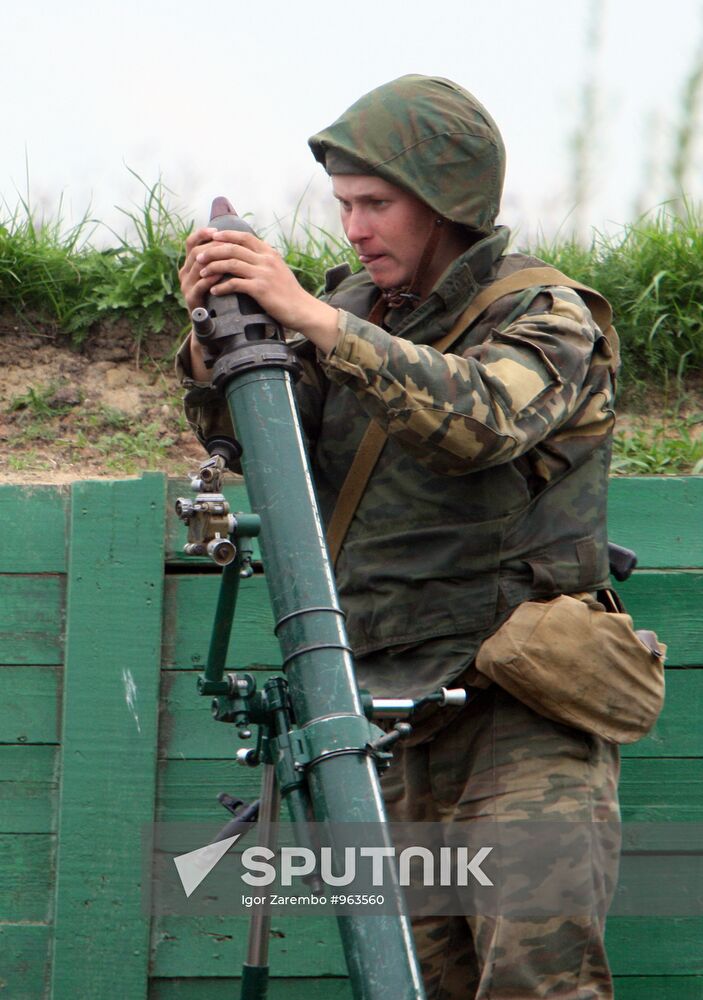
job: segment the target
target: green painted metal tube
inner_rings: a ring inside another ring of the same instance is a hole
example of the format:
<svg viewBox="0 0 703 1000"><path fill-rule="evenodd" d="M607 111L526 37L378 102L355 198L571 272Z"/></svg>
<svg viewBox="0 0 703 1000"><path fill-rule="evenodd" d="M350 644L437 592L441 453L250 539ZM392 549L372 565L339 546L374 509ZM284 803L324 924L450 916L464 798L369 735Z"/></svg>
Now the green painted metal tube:
<svg viewBox="0 0 703 1000"><path fill-rule="evenodd" d="M323 529L298 419L290 376L282 366L243 370L227 380L224 390L243 453L241 461L252 508L261 519L260 544L276 626L296 721L313 746L321 742L313 737L317 721L333 715L361 732L366 722L353 671L353 662L325 543ZM398 909L397 915L342 917L339 924L354 995L357 1000L386 1000L390 994L398 1000L420 1000L425 997L408 919ZM316 820L385 824L385 815L375 763L363 749L363 739L357 752L328 755L323 752L308 766L307 773Z"/></svg>
<svg viewBox="0 0 703 1000"><path fill-rule="evenodd" d="M268 966L251 966L246 962L243 967L241 985L240 1000L266 1000L268 993L269 971Z"/></svg>
<svg viewBox="0 0 703 1000"><path fill-rule="evenodd" d="M207 681L217 683L222 681L230 639L232 623L240 584L241 561L238 553L233 562L223 568L214 623L204 676Z"/></svg>

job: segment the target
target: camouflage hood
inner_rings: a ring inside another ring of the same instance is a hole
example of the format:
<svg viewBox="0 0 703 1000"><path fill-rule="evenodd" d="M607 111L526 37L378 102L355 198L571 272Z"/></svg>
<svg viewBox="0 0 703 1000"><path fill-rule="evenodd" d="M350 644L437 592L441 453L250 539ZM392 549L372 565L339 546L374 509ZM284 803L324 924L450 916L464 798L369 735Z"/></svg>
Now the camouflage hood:
<svg viewBox="0 0 703 1000"><path fill-rule="evenodd" d="M407 75L377 88L361 98L330 126L311 138L309 144L316 158L331 173L372 173L408 190L443 217L484 234L490 233L499 209L505 169L505 149L497 126L485 109L470 93L446 79L413 75Z"/></svg>

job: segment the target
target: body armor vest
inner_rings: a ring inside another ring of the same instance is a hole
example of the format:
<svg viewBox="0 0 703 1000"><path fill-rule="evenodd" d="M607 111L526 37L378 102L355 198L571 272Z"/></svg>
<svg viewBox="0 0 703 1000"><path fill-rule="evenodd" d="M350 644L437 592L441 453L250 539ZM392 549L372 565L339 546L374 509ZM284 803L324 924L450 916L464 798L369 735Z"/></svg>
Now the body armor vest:
<svg viewBox="0 0 703 1000"><path fill-rule="evenodd" d="M524 600L599 589L608 579L606 515L610 436L603 433L603 412L610 413L614 385L607 361L617 348L604 335L594 348L594 360L573 414L537 448L514 460L460 475L435 475L391 437L379 459L349 529L337 563L337 582L353 647L358 657L390 646L450 635L475 635L477 646ZM347 470L369 421L354 393L344 385L330 383L324 406L324 428L311 455L323 516L328 520ZM367 315L375 291L356 275L333 293L330 303L361 316ZM457 354L483 341L499 315L510 316L520 296L507 296L464 333L452 350ZM511 254L500 262L493 279L535 263L533 259ZM539 476L541 448L558 457L559 472L546 480ZM598 433L588 433L597 408Z"/></svg>

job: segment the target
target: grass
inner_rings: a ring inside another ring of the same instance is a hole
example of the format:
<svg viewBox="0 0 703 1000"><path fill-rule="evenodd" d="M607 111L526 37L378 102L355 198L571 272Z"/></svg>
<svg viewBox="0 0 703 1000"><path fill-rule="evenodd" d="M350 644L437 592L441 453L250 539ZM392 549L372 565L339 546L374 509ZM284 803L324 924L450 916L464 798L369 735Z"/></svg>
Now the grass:
<svg viewBox="0 0 703 1000"><path fill-rule="evenodd" d="M71 409L81 399L77 398L75 402L69 402L61 395L59 384L52 382L45 385L30 386L26 393L16 396L10 401L9 412L25 411L34 417L45 418L68 413Z"/></svg>
<svg viewBox="0 0 703 1000"><path fill-rule="evenodd" d="M104 469L117 473L133 474L144 469L166 466L170 448L175 444L175 437L165 432L159 423L151 423L137 430L130 429L106 430L96 434L96 421L88 419L81 421L82 426L72 428L70 434L46 421L41 422L35 421L25 424L14 436L14 443L23 447L7 457L8 467L18 471L25 468L51 468L51 463L41 459L39 448L51 446L51 451L80 466L83 456L100 457L100 464Z"/></svg>
<svg viewBox="0 0 703 1000"><path fill-rule="evenodd" d="M87 215L76 225L66 230L63 225L61 203L54 218L37 220L29 202L23 199L12 213L0 219L0 309L6 309L37 325L48 326L68 338L73 345L79 345L95 325L106 319L120 317L128 320L137 341L162 330L170 319L183 326L183 304L178 283L178 267L183 255L183 245L192 225L168 206L168 190L159 181L150 187L143 182L144 200L139 210L122 210L133 234L129 239L112 232L117 245L106 250L95 249L90 240L99 224Z"/></svg>
<svg viewBox="0 0 703 1000"><path fill-rule="evenodd" d="M136 341L148 347L149 336L169 327L177 338L184 328L184 310L177 277L185 240L193 225L168 205L169 192L160 181L150 186L143 183L144 199L140 208L122 211L133 235L129 238L112 233L117 245L105 250L96 249L89 241L99 223L86 217L76 226L64 232L60 205L55 218L36 221L27 201L0 222L0 307L51 330L78 346L101 321L126 320ZM595 233L589 247L570 240L526 248L576 278L601 290L612 304L622 344L623 363L622 382L629 389L643 383L679 382L689 372L703 371L703 215L699 207L674 203L627 226L613 237ZM309 223L298 227L297 216L288 232L281 231L272 238L303 285L315 294L323 287L325 269L346 260L354 269L359 264L351 248L339 237Z"/></svg>
<svg viewBox="0 0 703 1000"><path fill-rule="evenodd" d="M132 321L138 339L148 332L161 332L169 318L177 313L181 320L183 305L178 279L178 269L183 260L185 240L192 227L192 223L185 223L179 214L168 207L166 198L167 192L160 181L149 187L136 175L145 188L144 203L139 211L121 210L129 222L135 235L132 241L116 235L118 246L102 255L104 261L111 260L113 266L106 268L102 280L93 288L99 313L119 313Z"/></svg>
<svg viewBox="0 0 703 1000"><path fill-rule="evenodd" d="M686 373L703 370L703 213L691 204L686 204L682 213L664 206L653 216L645 217L625 227L619 235L612 237L595 234L589 248L574 242L554 243L535 248L537 254L572 277L596 288L610 300L621 340L623 361L622 383L630 388L647 381L661 388L668 381L681 381Z"/></svg>
<svg viewBox="0 0 703 1000"><path fill-rule="evenodd" d="M80 466L85 458L100 458L100 467L115 473L133 474L145 468L166 467L170 450L187 424L180 405L180 396L173 394L173 386L164 387L163 405L168 405L168 421L152 420L141 424L132 417L107 405L86 399L82 393L63 389L53 382L31 386L26 392L12 398L6 406L0 406L0 420L4 412L10 417L12 450L6 457L8 468L20 473L26 469L47 470L53 467L48 455Z"/></svg>
<svg viewBox="0 0 703 1000"><path fill-rule="evenodd" d="M685 418L666 419L647 428L642 427L629 433L615 435L611 472L616 475L650 475L703 474L703 437L700 432L703 428L703 413Z"/></svg>
<svg viewBox="0 0 703 1000"><path fill-rule="evenodd" d="M170 194L161 181L149 186L142 181L143 205L123 212L131 237L111 233L116 245L100 250L90 243L100 223L86 215L75 227L64 229L60 203L54 218L36 219L28 200L0 219L0 310L22 317L21 329L65 339L76 348L100 325L118 321L128 328L147 359L150 337L168 328L177 342L186 324L177 276L185 241L193 225L168 205ZM525 248L574 277L601 290L613 305L623 356L621 387L630 405L638 398L649 408L653 388L658 399L679 396L689 377L698 380L703 367L703 215L700 208L676 201L624 227L615 237L594 233L590 247L571 240ZM619 474L702 471L701 417L676 410L659 424L617 435L613 468ZM86 443L116 471L129 471L149 458L159 462L172 442L150 424L133 433L121 414L91 411L74 420ZM296 214L288 230L269 235L306 289L319 294L327 268L346 261L355 269L359 261L343 239L308 222L301 225ZM62 440L58 422L81 403L81 399L67 399L56 384L32 387L6 404L5 411L15 415L15 429L28 446L37 441Z"/></svg>
<svg viewBox="0 0 703 1000"><path fill-rule="evenodd" d="M312 294L317 295L324 290L326 270L343 263L348 263L352 270L358 270L360 266L357 255L345 239L311 223L299 224L300 203L294 214L290 225L286 231L279 225L278 233L273 235L273 239L282 255L302 286Z"/></svg>
<svg viewBox="0 0 703 1000"><path fill-rule="evenodd" d="M83 447L87 445L104 458L104 466L113 471L133 473L145 467L145 462L158 465L163 463L166 459L168 449L175 443L173 437L163 433L162 427L157 423L151 423L136 431L118 431L100 435L87 441L83 438L76 441Z"/></svg>
<svg viewBox="0 0 703 1000"><path fill-rule="evenodd" d="M149 333L159 333L170 323L180 336L186 323L177 272L183 261L185 240L194 225L169 206L169 191L160 180L150 186L135 174L143 189L143 203L138 209L122 210L130 237L108 230L117 245L99 250L89 242L101 224L86 214L76 226L64 229L61 202L53 219L36 219L29 200L24 200L0 221L0 308L20 316L28 327L49 327L59 336L65 336L73 346L79 346L95 326L109 320L126 319L138 343L148 342ZM297 212L288 233L281 230L272 238L302 285L314 295L323 290L326 270L345 260L358 268L357 255L343 239L311 224L299 227Z"/></svg>
<svg viewBox="0 0 703 1000"><path fill-rule="evenodd" d="M49 461L41 459L37 452L30 449L19 454L9 455L7 458L7 466L9 470L18 473L29 471L52 471L52 465Z"/></svg>

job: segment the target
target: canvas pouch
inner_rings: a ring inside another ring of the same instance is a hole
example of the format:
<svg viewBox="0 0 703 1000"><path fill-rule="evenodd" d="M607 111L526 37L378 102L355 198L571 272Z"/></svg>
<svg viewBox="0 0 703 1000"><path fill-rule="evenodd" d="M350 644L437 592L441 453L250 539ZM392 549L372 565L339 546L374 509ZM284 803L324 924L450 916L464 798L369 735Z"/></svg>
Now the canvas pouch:
<svg viewBox="0 0 703 1000"><path fill-rule="evenodd" d="M632 617L620 611L610 611L590 594L562 595L549 601L528 601L518 606L507 621L480 646L475 665L479 673L494 682L535 711L551 719L598 735L611 743L624 744L634 742L646 734L654 725L663 705L665 645L659 642L654 631L634 631Z"/></svg>

